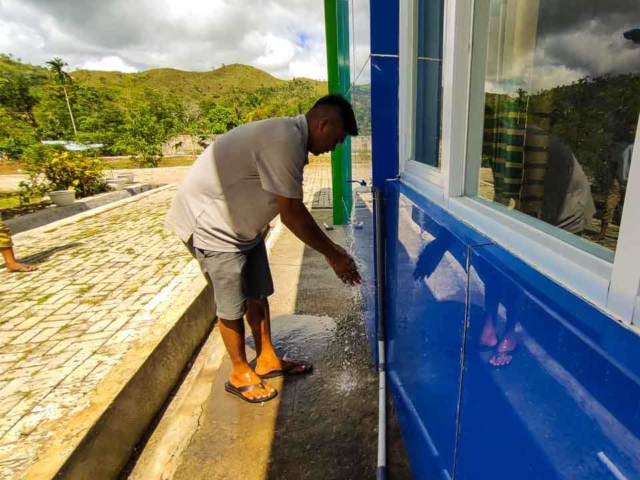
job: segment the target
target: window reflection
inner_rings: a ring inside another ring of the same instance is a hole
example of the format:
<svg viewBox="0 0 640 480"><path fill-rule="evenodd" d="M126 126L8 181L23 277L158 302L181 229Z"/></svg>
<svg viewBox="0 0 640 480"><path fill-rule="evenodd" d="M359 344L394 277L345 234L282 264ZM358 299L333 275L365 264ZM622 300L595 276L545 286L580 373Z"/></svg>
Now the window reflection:
<svg viewBox="0 0 640 480"><path fill-rule="evenodd" d="M491 0L485 83L485 117L479 195L615 250L640 106L640 31L628 22L640 19L640 2L621 0Z"/></svg>
<svg viewBox="0 0 640 480"><path fill-rule="evenodd" d="M413 158L417 162L437 168L441 168L441 140L442 76L443 0L428 1L424 0L418 0L417 4L418 24L418 30L416 50L416 93L415 128L415 138Z"/></svg>

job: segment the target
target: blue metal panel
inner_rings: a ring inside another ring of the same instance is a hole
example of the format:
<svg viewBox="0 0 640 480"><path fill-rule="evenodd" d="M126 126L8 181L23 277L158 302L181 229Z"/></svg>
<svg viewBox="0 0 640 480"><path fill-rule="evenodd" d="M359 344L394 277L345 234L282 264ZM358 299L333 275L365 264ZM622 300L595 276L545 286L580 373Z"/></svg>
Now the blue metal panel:
<svg viewBox="0 0 640 480"><path fill-rule="evenodd" d="M371 14L371 54L398 55L399 51L399 0L371 0L370 4Z"/></svg>
<svg viewBox="0 0 640 480"><path fill-rule="evenodd" d="M387 180L396 178L398 174L398 87L399 75L397 58L387 57L371 57L371 76L372 80L371 91L372 145L372 184L384 192ZM369 328L370 335L377 335L375 324ZM377 347L374 342L374 355L377 365Z"/></svg>
<svg viewBox="0 0 640 480"><path fill-rule="evenodd" d="M470 277L478 279L471 287L480 292L485 301L470 305L456 478L477 478L478 472L492 472L491 478L547 479L562 478L598 479L615 478L613 471L617 469L625 478L640 478L640 364L637 357L640 346L640 337L497 246L493 245L472 249ZM494 370L487 362L489 356L477 353L478 336L490 316L501 332L513 331L518 345L508 368Z"/></svg>
<svg viewBox="0 0 640 480"><path fill-rule="evenodd" d="M388 322L389 380L415 478L474 478L537 479L570 478L640 478L640 337L510 254L406 186L390 181L387 190ZM518 343L510 366L495 370L489 362L495 351L481 352L479 335L490 319L501 339L510 331Z"/></svg>
<svg viewBox="0 0 640 480"><path fill-rule="evenodd" d="M371 75L372 79L371 102L372 128L372 173L374 186L383 189L388 178L396 178L398 173L398 59L387 57L371 57Z"/></svg>
<svg viewBox="0 0 640 480"><path fill-rule="evenodd" d="M486 239L397 182L390 182L387 189L388 199L387 219L388 299L387 338L389 377L414 475L419 479L433 474L437 478L447 478L453 470L466 303L467 295L467 262L469 243L485 243Z"/></svg>

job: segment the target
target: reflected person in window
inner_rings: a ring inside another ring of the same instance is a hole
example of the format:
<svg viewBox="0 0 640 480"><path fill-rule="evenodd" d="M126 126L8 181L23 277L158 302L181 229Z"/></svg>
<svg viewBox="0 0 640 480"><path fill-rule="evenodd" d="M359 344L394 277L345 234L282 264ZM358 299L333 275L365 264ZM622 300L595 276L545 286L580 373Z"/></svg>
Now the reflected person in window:
<svg viewBox="0 0 640 480"><path fill-rule="evenodd" d="M551 134L550 117L542 111L537 111L532 103L528 112L522 111L515 113L509 107L499 106L502 110L497 116L492 107L486 104L483 149L483 156L490 162L494 179L494 201L498 202L575 234L581 233L590 223L595 212L595 207L588 178L574 154L563 140Z"/></svg>
<svg viewBox="0 0 640 480"><path fill-rule="evenodd" d="M510 364L517 345L516 330L517 322L515 313L518 300L511 295L507 294L507 288L502 278L494 278L480 266L476 266L475 271L484 285L484 301L485 321L478 341L481 353L489 352L490 358L486 360L488 365L494 368L504 367ZM416 261L413 277L417 281L421 281L425 278L430 278L441 263L446 254L450 254L449 259L458 263L463 270L467 268L466 249L454 248L457 241L451 232L426 215L422 215L414 206L412 213L412 219L425 231L433 237L422 249ZM505 325L501 336L496 326L499 315L499 308L502 304L505 310Z"/></svg>
<svg viewBox="0 0 640 480"><path fill-rule="evenodd" d="M550 117L533 106L528 113L518 112L517 120L514 119L514 112L506 111L496 117L492 108L488 104L485 108L485 132L483 144L483 154L490 157L494 179L494 201L502 203L571 233L580 234L589 226L596 211L589 180L573 152L563 140L551 133ZM513 304L504 295L500 285L490 285L485 282L485 323L480 338L481 350L495 351L487 363L496 369L510 365L517 346L516 323L510 311L514 311ZM500 303L506 308L506 326L501 338L497 335L496 322Z"/></svg>
<svg viewBox="0 0 640 480"><path fill-rule="evenodd" d="M611 184L608 192L604 209L599 233L593 237L593 241L598 242L604 240L608 227L612 220L616 209L625 196L633 150L633 142L635 138L637 129L637 121L634 121L631 125L628 132L626 132L622 140L614 147L611 164L615 170Z"/></svg>

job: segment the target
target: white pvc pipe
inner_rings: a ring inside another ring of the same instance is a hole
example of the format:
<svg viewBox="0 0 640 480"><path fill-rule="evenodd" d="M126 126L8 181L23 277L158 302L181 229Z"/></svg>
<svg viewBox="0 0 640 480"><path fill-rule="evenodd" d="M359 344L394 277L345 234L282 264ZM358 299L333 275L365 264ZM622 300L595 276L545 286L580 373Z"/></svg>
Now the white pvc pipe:
<svg viewBox="0 0 640 480"><path fill-rule="evenodd" d="M376 247L376 270L375 275L378 319L377 326L378 354L379 386L379 410L378 433L378 458L376 480L387 480L387 448L386 444L387 432L386 391L386 367L385 344L385 274L385 253L382 214L382 203L380 189L372 188L374 204Z"/></svg>

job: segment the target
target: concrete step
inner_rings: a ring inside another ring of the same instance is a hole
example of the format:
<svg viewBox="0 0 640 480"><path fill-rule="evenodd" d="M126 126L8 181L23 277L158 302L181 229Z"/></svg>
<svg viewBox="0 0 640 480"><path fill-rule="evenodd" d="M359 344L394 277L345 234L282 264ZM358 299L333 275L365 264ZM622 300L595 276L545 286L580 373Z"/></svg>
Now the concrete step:
<svg viewBox="0 0 640 480"><path fill-rule="evenodd" d="M210 333L213 326L213 293L202 277L198 277L173 306L156 323L154 331L141 343L131 350L92 394L91 406L75 418L64 431L56 431L48 442L49 448L39 456L38 460L27 472L23 478L41 479L64 478L79 480L93 480L117 478L137 445L164 405L194 353Z"/></svg>

